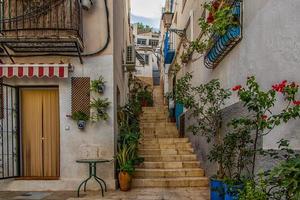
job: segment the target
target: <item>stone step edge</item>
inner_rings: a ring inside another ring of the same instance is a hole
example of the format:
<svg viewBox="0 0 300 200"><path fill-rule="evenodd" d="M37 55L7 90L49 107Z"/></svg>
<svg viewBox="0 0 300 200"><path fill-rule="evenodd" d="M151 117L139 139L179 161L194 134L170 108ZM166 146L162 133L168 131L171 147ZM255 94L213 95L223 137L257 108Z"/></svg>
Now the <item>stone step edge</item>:
<svg viewBox="0 0 300 200"><path fill-rule="evenodd" d="M134 170L139 171L154 172L152 171L159 172L175 172L190 171L203 171L205 170L199 167L197 168L175 168L175 169L173 168L169 169L153 168L137 168Z"/></svg>

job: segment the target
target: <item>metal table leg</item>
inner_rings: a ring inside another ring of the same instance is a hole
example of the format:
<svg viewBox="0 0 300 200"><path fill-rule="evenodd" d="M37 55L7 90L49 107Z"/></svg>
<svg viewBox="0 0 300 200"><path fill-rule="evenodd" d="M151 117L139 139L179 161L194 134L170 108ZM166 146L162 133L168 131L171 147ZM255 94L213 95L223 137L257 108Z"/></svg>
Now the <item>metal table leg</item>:
<svg viewBox="0 0 300 200"><path fill-rule="evenodd" d="M105 192L107 192L107 187L105 181L97 176L96 173L96 163L89 163L89 177L82 182L81 183L78 188L77 193L78 198L80 195L80 189L84 184L84 190L86 193L86 185L87 183L92 177L97 181L101 188L102 196L103 198L104 196L104 192L103 188L102 183L104 184Z"/></svg>

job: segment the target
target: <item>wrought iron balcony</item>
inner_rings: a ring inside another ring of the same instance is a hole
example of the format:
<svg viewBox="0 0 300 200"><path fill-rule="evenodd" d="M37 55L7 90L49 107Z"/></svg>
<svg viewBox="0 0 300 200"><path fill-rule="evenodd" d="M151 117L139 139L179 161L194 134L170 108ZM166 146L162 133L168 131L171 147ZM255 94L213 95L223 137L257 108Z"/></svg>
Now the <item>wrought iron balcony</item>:
<svg viewBox="0 0 300 200"><path fill-rule="evenodd" d="M79 53L83 50L82 35L82 14L80 0L1 0L0 3L0 43L11 50L16 53L46 53L73 52Z"/></svg>
<svg viewBox="0 0 300 200"><path fill-rule="evenodd" d="M165 64L171 64L173 61L175 54L175 36L173 32L166 32L164 43L164 56Z"/></svg>

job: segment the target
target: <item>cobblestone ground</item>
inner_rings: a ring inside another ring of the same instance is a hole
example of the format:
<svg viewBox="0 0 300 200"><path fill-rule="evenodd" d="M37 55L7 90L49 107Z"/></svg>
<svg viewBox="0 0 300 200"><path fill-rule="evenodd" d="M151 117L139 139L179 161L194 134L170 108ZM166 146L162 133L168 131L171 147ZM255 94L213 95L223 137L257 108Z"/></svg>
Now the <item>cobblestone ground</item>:
<svg viewBox="0 0 300 200"><path fill-rule="evenodd" d="M103 198L101 197L100 192L87 192L86 194L82 193L81 198L76 198L76 193L68 191L66 192L63 191L59 192L43 192L31 197L23 194L29 194L26 192L0 192L0 200L17 200L19 199L26 200L84 200L96 199L103 200L209 200L209 193L207 188L142 188L140 189L134 189L128 192L114 191L107 192ZM44 193L48 196L44 196L43 194Z"/></svg>

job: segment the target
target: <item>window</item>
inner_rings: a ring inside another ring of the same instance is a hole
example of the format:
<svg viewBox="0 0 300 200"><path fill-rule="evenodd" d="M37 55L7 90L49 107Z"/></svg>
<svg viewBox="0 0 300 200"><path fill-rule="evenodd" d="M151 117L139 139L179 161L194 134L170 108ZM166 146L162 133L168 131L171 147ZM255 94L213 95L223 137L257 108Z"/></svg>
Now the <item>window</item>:
<svg viewBox="0 0 300 200"><path fill-rule="evenodd" d="M145 65L149 65L149 55L147 54L144 55Z"/></svg>
<svg viewBox="0 0 300 200"><path fill-rule="evenodd" d="M158 45L159 41L157 40L150 39L149 41L149 45L153 47L159 46Z"/></svg>
<svg viewBox="0 0 300 200"><path fill-rule="evenodd" d="M137 38L137 44L140 45L146 45L147 41L147 39Z"/></svg>

